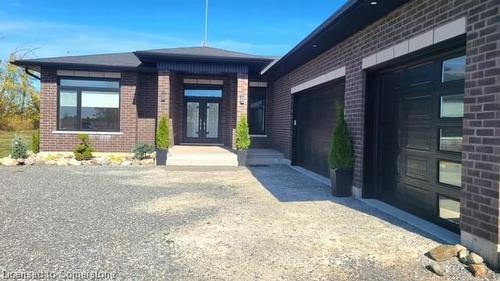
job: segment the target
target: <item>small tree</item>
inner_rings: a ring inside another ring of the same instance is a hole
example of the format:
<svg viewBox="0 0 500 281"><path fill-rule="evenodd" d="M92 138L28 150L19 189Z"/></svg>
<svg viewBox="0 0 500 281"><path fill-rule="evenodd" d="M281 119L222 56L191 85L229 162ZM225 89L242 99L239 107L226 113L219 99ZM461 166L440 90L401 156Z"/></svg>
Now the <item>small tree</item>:
<svg viewBox="0 0 500 281"><path fill-rule="evenodd" d="M89 136L86 134L80 134L79 137L80 143L77 147L74 152L75 159L79 161L88 160L92 159L93 155L93 150Z"/></svg>
<svg viewBox="0 0 500 281"><path fill-rule="evenodd" d="M240 121L237 128L236 143L237 150L248 150L251 144L251 140L249 132L249 127L248 123L247 118L246 116L243 116Z"/></svg>
<svg viewBox="0 0 500 281"><path fill-rule="evenodd" d="M13 139L11 153L11 158L16 159L25 159L28 157L28 153L27 146L20 137L17 136Z"/></svg>
<svg viewBox="0 0 500 281"><path fill-rule="evenodd" d="M336 115L337 113L336 122L337 124L333 135L330 155L329 164L332 169L350 169L353 167L354 159L354 154L352 145L351 136L346 121L344 117L344 110L343 106L339 103L337 103L336 108Z"/></svg>
<svg viewBox="0 0 500 281"><path fill-rule="evenodd" d="M163 116L164 117L161 117L158 129L156 136L156 148L158 149L167 150L170 146L170 131L167 117Z"/></svg>
<svg viewBox="0 0 500 281"><path fill-rule="evenodd" d="M40 132L38 131L32 135L32 140L31 149L33 152L34 153L39 153L40 149Z"/></svg>

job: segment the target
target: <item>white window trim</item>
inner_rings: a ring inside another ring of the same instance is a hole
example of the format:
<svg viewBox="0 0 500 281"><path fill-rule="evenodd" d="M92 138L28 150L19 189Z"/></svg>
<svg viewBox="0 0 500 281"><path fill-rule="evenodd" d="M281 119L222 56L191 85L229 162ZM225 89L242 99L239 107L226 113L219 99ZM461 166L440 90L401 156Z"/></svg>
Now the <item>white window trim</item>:
<svg viewBox="0 0 500 281"><path fill-rule="evenodd" d="M466 33L466 17L461 18L453 21L430 30L394 45L362 59L362 69L366 69L416 51L421 49L455 37Z"/></svg>
<svg viewBox="0 0 500 281"><path fill-rule="evenodd" d="M250 137L259 138L266 138L269 136L266 134L261 134L263 135L259 134L251 134Z"/></svg>
<svg viewBox="0 0 500 281"><path fill-rule="evenodd" d="M51 132L54 134L80 134L97 135L123 135L123 132L111 132L93 131L67 131L55 130Z"/></svg>
<svg viewBox="0 0 500 281"><path fill-rule="evenodd" d="M317 77L295 86L291 88L291 93L293 94L313 87L345 76L346 72L346 67L344 66Z"/></svg>

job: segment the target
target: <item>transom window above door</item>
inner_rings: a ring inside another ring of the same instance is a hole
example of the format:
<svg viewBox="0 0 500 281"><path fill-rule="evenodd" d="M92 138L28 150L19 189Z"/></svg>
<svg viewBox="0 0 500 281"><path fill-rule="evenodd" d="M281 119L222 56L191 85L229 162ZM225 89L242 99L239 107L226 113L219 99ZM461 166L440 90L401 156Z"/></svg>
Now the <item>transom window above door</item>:
<svg viewBox="0 0 500 281"><path fill-rule="evenodd" d="M215 98L221 98L222 96L222 89L185 89L184 94L184 96L189 97L196 97Z"/></svg>
<svg viewBox="0 0 500 281"><path fill-rule="evenodd" d="M120 81L112 80L65 79L63 77L59 82L58 121L58 130L69 131L93 131L116 132L120 131Z"/></svg>

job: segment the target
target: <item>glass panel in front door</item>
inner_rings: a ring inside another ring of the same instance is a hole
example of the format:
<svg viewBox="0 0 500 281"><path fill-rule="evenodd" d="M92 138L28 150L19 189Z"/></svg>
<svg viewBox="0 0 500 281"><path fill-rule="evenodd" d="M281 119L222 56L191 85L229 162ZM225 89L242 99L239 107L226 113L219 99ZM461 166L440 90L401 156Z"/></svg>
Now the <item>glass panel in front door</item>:
<svg viewBox="0 0 500 281"><path fill-rule="evenodd" d="M199 125L200 121L199 114L199 109L200 103L198 102L187 102L187 110L186 125L187 125L186 129L186 133L188 138L198 138L199 136Z"/></svg>
<svg viewBox="0 0 500 281"><path fill-rule="evenodd" d="M219 103L215 103L207 102L206 107L206 137L209 138L218 138L219 136L218 132L219 130Z"/></svg>

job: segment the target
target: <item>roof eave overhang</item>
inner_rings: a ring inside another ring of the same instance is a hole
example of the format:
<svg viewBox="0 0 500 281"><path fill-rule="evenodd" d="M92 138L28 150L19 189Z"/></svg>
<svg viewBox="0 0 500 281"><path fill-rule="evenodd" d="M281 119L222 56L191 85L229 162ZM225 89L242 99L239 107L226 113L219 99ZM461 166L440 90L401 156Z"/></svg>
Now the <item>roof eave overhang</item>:
<svg viewBox="0 0 500 281"><path fill-rule="evenodd" d="M284 56L262 71L260 75L272 76L274 77L283 75L291 71L300 65L303 64L331 48L380 19L404 4L411 0L394 0L388 1L378 0L376 5L372 5L370 0L350 0L338 10Z"/></svg>
<svg viewBox="0 0 500 281"><path fill-rule="evenodd" d="M21 67L25 67L39 71L42 68L55 68L75 70L88 70L111 71L156 71L156 68L152 67L144 66L133 66L105 65L93 64L71 63L45 62L25 60L16 61L10 62L12 64Z"/></svg>
<svg viewBox="0 0 500 281"><path fill-rule="evenodd" d="M252 63L267 64L274 60L270 58L233 58L217 56L208 56L186 55L176 55L160 54L148 52L133 52L141 61L146 62L153 62L169 60L170 61L198 62L228 63L232 63L247 64Z"/></svg>

